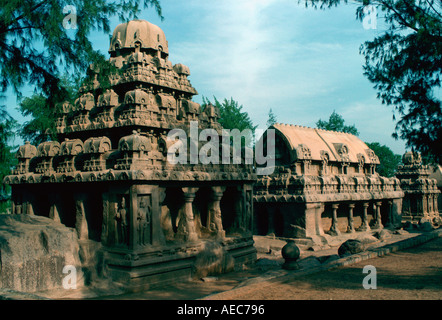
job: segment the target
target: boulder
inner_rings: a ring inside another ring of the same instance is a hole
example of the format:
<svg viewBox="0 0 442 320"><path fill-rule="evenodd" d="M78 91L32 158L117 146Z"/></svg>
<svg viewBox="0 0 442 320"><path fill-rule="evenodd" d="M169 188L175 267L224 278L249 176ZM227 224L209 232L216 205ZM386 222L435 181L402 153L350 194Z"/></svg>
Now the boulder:
<svg viewBox="0 0 442 320"><path fill-rule="evenodd" d="M24 215L0 215L0 288L30 293L63 288L63 279L69 274L62 271L67 265L72 272L72 265L77 271L77 287L83 286L83 279L79 254L79 244L75 230L45 217Z"/></svg>
<svg viewBox="0 0 442 320"><path fill-rule="evenodd" d="M378 240L380 239L370 234L364 233L359 235L358 235L356 239L357 240L361 241L364 245L372 244L380 241Z"/></svg>
<svg viewBox="0 0 442 320"><path fill-rule="evenodd" d="M394 234L403 235L409 234L409 232L401 228L402 229L398 229L394 231Z"/></svg>
<svg viewBox="0 0 442 320"><path fill-rule="evenodd" d="M328 264L333 262L339 259L340 258L339 255L335 254L331 255L330 255L318 257L318 259L321 263L322 264Z"/></svg>
<svg viewBox="0 0 442 320"><path fill-rule="evenodd" d="M382 229L374 234L374 236L378 239L382 241L392 238L392 234L389 230L385 229Z"/></svg>
<svg viewBox="0 0 442 320"><path fill-rule="evenodd" d="M288 234L284 235L289 238L305 238L306 236L306 232L305 228L299 227L301 226L291 224L286 232Z"/></svg>
<svg viewBox="0 0 442 320"><path fill-rule="evenodd" d="M321 265L321 260L314 256L310 256L298 261L298 264L300 268L305 269L312 269Z"/></svg>
<svg viewBox="0 0 442 320"><path fill-rule="evenodd" d="M419 230L421 231L428 232L433 230L434 229L432 224L430 223L432 222L426 221L424 222L419 224Z"/></svg>
<svg viewBox="0 0 442 320"><path fill-rule="evenodd" d="M233 271L235 266L233 257L220 243L207 241L203 243L201 249L197 255L193 267L194 274L196 278L203 278L228 272Z"/></svg>
<svg viewBox="0 0 442 320"><path fill-rule="evenodd" d="M281 266L280 262L271 259L261 258L256 261L255 266L261 270L267 270L269 269L280 268Z"/></svg>
<svg viewBox="0 0 442 320"><path fill-rule="evenodd" d="M412 231L414 229L414 225L409 221L406 221L403 225L403 229L408 231Z"/></svg>
<svg viewBox="0 0 442 320"><path fill-rule="evenodd" d="M338 248L338 255L341 257L358 253L362 252L366 249L365 248L364 244L360 241L355 239L350 239L346 241Z"/></svg>

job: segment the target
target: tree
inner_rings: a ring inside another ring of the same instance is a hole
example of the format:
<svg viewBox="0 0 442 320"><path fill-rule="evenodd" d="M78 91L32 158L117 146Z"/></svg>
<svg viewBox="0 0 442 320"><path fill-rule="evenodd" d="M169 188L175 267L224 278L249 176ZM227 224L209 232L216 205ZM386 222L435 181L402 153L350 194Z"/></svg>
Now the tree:
<svg viewBox="0 0 442 320"><path fill-rule="evenodd" d="M153 6L158 14L162 18L159 0L98 1L86 0L11 0L3 1L0 13L0 95L4 96L7 89L11 88L20 101L22 97L21 90L25 84L34 88L35 94L30 100L20 102L23 114L36 116L35 120L24 127L23 136L36 136L35 140L43 139L42 126L49 114L53 114L55 106L62 101L69 99L70 94L59 75L66 74L69 79L85 72L88 66L92 64L97 68L106 70L108 63L105 58L98 50L94 50L92 44L88 38L90 32L97 31L110 32L109 21L110 17L117 16L123 21L135 18L140 11L141 2L146 7ZM33 129L39 132L33 133Z"/></svg>
<svg viewBox="0 0 442 320"><path fill-rule="evenodd" d="M316 124L317 128L322 129L336 131L349 133L358 136L359 134L358 130L357 129L354 125L348 126L350 125L345 125L345 121L342 116L337 113L334 110L333 112L330 116L328 121L324 121L320 119L316 122Z"/></svg>
<svg viewBox="0 0 442 320"><path fill-rule="evenodd" d="M273 112L272 108L270 108L268 115L268 119L266 123L267 127L269 127L275 124L276 122L277 124L277 119L276 115Z"/></svg>
<svg viewBox="0 0 442 320"><path fill-rule="evenodd" d="M122 20L126 20L136 17L140 10L140 0L113 1L99 0L10 0L3 1L0 13L0 91L5 92L10 86L17 96L21 97L21 88L27 84L31 86L48 98L49 107L54 107L55 103L63 98L66 93L60 82L58 75L67 73L72 76L79 73L83 73L92 62L98 65L105 64L105 58L99 51L93 49L93 45L88 38L91 31L99 31L110 32L109 17L118 16ZM158 0L143 0L144 7L153 6L161 17L161 8Z"/></svg>
<svg viewBox="0 0 442 320"><path fill-rule="evenodd" d="M31 120L27 121L21 126L19 134L24 140L29 141L36 146L43 142L56 139L56 131L55 127L56 119L56 115L52 110L47 107L48 101L48 97L41 93L39 94L35 93L31 97L27 97L22 100L19 105L19 109L24 116L31 116ZM67 93L64 100L73 104L77 97L81 82L81 78L71 79L66 75L60 77L61 85Z"/></svg>
<svg viewBox="0 0 442 320"><path fill-rule="evenodd" d="M230 100L224 99L222 103L214 96L214 103L211 103L207 98L203 97L203 110L206 105L211 104L218 108L220 112L220 117L218 121L224 129L232 130L237 128L241 133L245 130L250 130L250 136L246 136L248 141L253 141L255 131L258 126L255 126L250 118L248 113L242 111L243 106L236 101L231 98Z"/></svg>
<svg viewBox="0 0 442 320"><path fill-rule="evenodd" d="M4 212L8 204L10 188L9 186L2 183L5 176L9 174L11 169L15 164L15 158L13 152L14 146L10 146L11 141L15 134L15 130L17 126L16 121L10 117L6 111L5 106L0 106L0 213Z"/></svg>
<svg viewBox="0 0 442 320"><path fill-rule="evenodd" d="M440 0L356 0L360 5L356 11L356 18L362 21L368 17L367 5L382 13L388 27L385 32L379 32L373 41L367 41L361 47L359 52L365 56L364 74L373 84L382 103L393 108L394 112L393 120L397 121L393 137L397 139L404 139L408 148L421 152L423 156L432 157L437 163L442 163L442 106L440 93L442 65L442 5ZM305 5L322 9L329 8L347 2L347 0L306 0Z"/></svg>
<svg viewBox="0 0 442 320"><path fill-rule="evenodd" d="M370 143L366 142L367 146L374 151L377 156L378 156L380 160L380 164L377 166L376 170L381 176L390 177L394 176L401 161L401 156L396 154L386 145L382 145L378 142L374 142Z"/></svg>

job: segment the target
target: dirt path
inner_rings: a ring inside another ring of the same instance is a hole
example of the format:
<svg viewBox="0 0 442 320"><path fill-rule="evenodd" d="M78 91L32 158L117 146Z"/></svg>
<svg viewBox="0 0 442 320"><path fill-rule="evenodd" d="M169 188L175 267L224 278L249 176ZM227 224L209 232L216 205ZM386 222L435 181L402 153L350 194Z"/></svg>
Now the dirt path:
<svg viewBox="0 0 442 320"><path fill-rule="evenodd" d="M105 289L96 291L88 289L70 293L66 291L51 293L42 296L55 299L144 300L191 300L195 299L214 300L232 300L236 299L251 300L288 300L299 299L306 300L337 299L341 300L362 299L442 299L442 236L414 248L404 249L379 257L352 264L347 266L308 275L291 275L281 268L284 259L279 255L260 254L261 259L252 267L248 267L243 270L207 278L177 283L141 292L123 294ZM364 278L368 275L362 273L365 265L373 265L377 272L377 290L365 290L362 285ZM337 246L326 250L318 251L302 251L301 256L301 262L308 263L302 268L311 268L307 261L310 256L323 257L337 255ZM390 239L373 244L375 247L398 243L419 235L417 234L395 235ZM313 258L310 262L320 263Z"/></svg>
<svg viewBox="0 0 442 320"><path fill-rule="evenodd" d="M383 256L367 260L348 266L306 276L302 278L296 278L280 280L276 279L265 283L258 288L254 287L251 291L246 291L230 296L223 295L223 299L268 300L278 299L283 300L295 299L312 300L350 300L354 299L363 300L399 299L426 300L442 300L442 238L440 237L422 245ZM370 264L376 268L377 290L367 290L363 288L363 279L372 273L363 274L363 267Z"/></svg>

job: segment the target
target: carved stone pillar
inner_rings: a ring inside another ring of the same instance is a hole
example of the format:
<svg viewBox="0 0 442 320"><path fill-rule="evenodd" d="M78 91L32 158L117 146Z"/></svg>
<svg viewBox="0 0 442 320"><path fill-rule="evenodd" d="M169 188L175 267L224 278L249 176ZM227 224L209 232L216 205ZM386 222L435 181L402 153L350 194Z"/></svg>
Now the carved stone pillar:
<svg viewBox="0 0 442 320"><path fill-rule="evenodd" d="M110 204L109 194L107 193L103 193L102 195L103 209L103 216L102 225L101 240L102 244L107 245L108 245L109 233L109 224Z"/></svg>
<svg viewBox="0 0 442 320"><path fill-rule="evenodd" d="M84 205L85 199L85 195L76 195L75 197L76 215L76 219L75 228L77 232L78 238L81 240L85 240L89 238L88 231L88 226L85 213Z"/></svg>
<svg viewBox="0 0 442 320"><path fill-rule="evenodd" d="M393 201L389 200L391 201L388 201L388 219L385 227L388 228L394 228L395 223L394 222L394 217L392 212L393 208Z"/></svg>
<svg viewBox="0 0 442 320"><path fill-rule="evenodd" d="M165 240L171 241L174 239L175 235L173 228L172 221L172 219L169 208L167 207L166 198L166 188L159 188L159 204L161 212L160 221L161 228L165 238Z"/></svg>
<svg viewBox="0 0 442 320"><path fill-rule="evenodd" d="M429 202L429 196L428 194L424 194L422 197L422 207L423 211L422 212L424 217L428 216L429 212L428 204Z"/></svg>
<svg viewBox="0 0 442 320"><path fill-rule="evenodd" d="M339 207L339 204L333 204L332 207L332 224L329 231L327 233L334 236L340 235L340 232L338 228L338 224L337 211Z"/></svg>
<svg viewBox="0 0 442 320"><path fill-rule="evenodd" d="M56 222L61 222L58 208L60 201L60 195L58 194L51 194L50 197L50 203L51 201L50 207L49 218L53 219Z"/></svg>
<svg viewBox="0 0 442 320"><path fill-rule="evenodd" d="M28 194L25 198L25 212L23 212L27 215L33 216L35 215L34 213L33 204L35 200L35 199L34 195L30 194Z"/></svg>
<svg viewBox="0 0 442 320"><path fill-rule="evenodd" d="M225 237L225 231L223 230L222 219L220 204L223 194L225 190L225 187L212 187L211 201L208 204L208 227L211 232L215 234L216 237L221 239Z"/></svg>
<svg viewBox="0 0 442 320"><path fill-rule="evenodd" d="M267 209L268 217L268 226L267 235L275 234L274 223L275 209L272 205L268 205L266 209Z"/></svg>
<svg viewBox="0 0 442 320"><path fill-rule="evenodd" d="M347 233L354 233L355 231L354 224L354 220L353 211L355 206L356 205L352 203L348 205L349 212L348 213L348 222Z"/></svg>
<svg viewBox="0 0 442 320"><path fill-rule="evenodd" d="M184 238L185 241L190 241L190 242L198 240L198 236L196 230L195 222L194 217L192 205L195 198L195 194L199 188L182 188L183 193L184 197L184 216L180 218L185 220L180 222L179 229L177 233Z"/></svg>
<svg viewBox="0 0 442 320"><path fill-rule="evenodd" d="M383 226L381 220L381 208L382 202L377 202L375 203L376 211L376 218L375 223L373 227L375 229L379 229L383 228Z"/></svg>
<svg viewBox="0 0 442 320"><path fill-rule="evenodd" d="M312 237L319 236L324 234L322 223L322 215L324 212L325 204L317 202L318 203L307 203L305 206L305 237Z"/></svg>
<svg viewBox="0 0 442 320"><path fill-rule="evenodd" d="M369 204L370 203L366 202L362 204L363 208L363 213L361 226L358 229L358 231L369 231L370 229L368 218L368 210Z"/></svg>

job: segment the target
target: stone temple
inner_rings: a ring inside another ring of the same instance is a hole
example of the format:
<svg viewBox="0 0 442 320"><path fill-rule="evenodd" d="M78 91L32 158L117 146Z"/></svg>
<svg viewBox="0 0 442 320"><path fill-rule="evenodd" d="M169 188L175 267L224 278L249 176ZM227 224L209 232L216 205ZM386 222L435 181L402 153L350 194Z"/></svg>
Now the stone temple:
<svg viewBox="0 0 442 320"><path fill-rule="evenodd" d="M351 134L284 124L275 124L266 131L258 144L264 145L263 150L268 150L267 143L274 141L275 157L275 169L273 173L259 178L254 188L255 214L255 233L259 235L271 235L288 238L309 239L319 244L327 242L330 236L382 228L386 226L397 226L401 224L402 198L404 194L401 189L399 179L379 176L375 170L380 161L373 151L357 137ZM275 139L266 139L270 130L274 133Z"/></svg>
<svg viewBox="0 0 442 320"><path fill-rule="evenodd" d="M110 41L110 63L117 69L109 75L110 86L104 87L96 80L99 70L91 69L93 81L81 88L79 97L74 104L64 103L59 106L57 125L58 141L50 141L34 146L27 143L19 148L17 155L19 164L6 180L12 187L12 213L48 217L75 230L83 247L101 253L106 275L115 282L131 288L144 288L153 284L190 278L202 256L216 255L221 261L218 271L252 262L257 258L252 236L253 200L252 184L256 179L252 165L240 164L208 164L168 161L169 151L176 141L167 137L172 130L180 130L189 137L192 123L197 125L196 133L209 129L220 134L219 111L212 104L203 108L191 99L197 92L189 81L189 68L181 63L173 65L169 58L168 42L163 31L157 26L143 20L135 20L116 26ZM192 148L203 149L205 144L195 145L185 149L185 160L190 158Z"/></svg>
<svg viewBox="0 0 442 320"><path fill-rule="evenodd" d="M401 186L404 193L402 219L407 222L416 223L428 222L440 224L442 222L439 213L438 198L440 194L437 184L437 180L430 177L430 169L428 165L423 165L421 155L411 151L404 154L402 160L402 165L400 165L396 173L396 177L400 180Z"/></svg>
<svg viewBox="0 0 442 320"><path fill-rule="evenodd" d="M61 283L63 266L69 263L81 268L87 277L85 284L104 279L126 290L142 290L156 285L187 280L192 277L229 271L255 261L257 256L252 234L294 239L320 245L331 243L340 235L401 226L402 221L440 221L437 198L440 194L434 179L430 179L428 169L413 152L405 155L395 178L382 177L375 171L380 159L363 141L351 134L277 123L268 128L256 146L272 164L246 161L247 148L241 148L241 163L224 160L239 155L232 143L217 145L214 141L225 134L219 122L219 110L210 104L204 107L191 100L197 93L189 81L190 69L182 64L172 64L165 34L159 27L141 19L117 25L110 40L110 72L91 65L88 81L81 87L78 98L73 105L67 102L60 104L56 112L57 141L50 141L34 146L27 142L17 151L18 165L5 180L12 188L12 215L0 217L0 286L26 291L49 289Z"/></svg>

